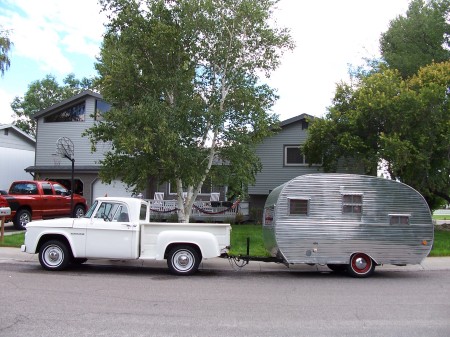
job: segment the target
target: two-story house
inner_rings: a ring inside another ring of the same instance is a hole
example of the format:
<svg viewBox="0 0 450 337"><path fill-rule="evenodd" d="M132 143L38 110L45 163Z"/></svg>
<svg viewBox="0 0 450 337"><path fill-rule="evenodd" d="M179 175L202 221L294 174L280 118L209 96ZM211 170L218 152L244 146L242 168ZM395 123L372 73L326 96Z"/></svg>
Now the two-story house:
<svg viewBox="0 0 450 337"><path fill-rule="evenodd" d="M35 147L36 143L35 139L14 125L8 124L0 125L0 190L7 190L12 182L15 180L28 180L33 178L25 170L28 166L33 165L35 156Z"/></svg>

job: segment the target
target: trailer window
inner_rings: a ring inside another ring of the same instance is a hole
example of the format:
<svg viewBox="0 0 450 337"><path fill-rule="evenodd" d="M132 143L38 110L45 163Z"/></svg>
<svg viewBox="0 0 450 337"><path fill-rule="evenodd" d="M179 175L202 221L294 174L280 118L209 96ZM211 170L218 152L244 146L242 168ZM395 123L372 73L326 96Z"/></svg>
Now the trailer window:
<svg viewBox="0 0 450 337"><path fill-rule="evenodd" d="M308 201L310 200L304 199L289 199L289 214L292 215L308 215Z"/></svg>
<svg viewBox="0 0 450 337"><path fill-rule="evenodd" d="M408 215L391 215L393 214L389 215L390 219L390 225L408 225L410 224L409 220L410 216Z"/></svg>
<svg viewBox="0 0 450 337"><path fill-rule="evenodd" d="M360 194L343 194L342 197L343 202L343 206L342 210L344 214L361 214L362 212L362 206L363 196Z"/></svg>

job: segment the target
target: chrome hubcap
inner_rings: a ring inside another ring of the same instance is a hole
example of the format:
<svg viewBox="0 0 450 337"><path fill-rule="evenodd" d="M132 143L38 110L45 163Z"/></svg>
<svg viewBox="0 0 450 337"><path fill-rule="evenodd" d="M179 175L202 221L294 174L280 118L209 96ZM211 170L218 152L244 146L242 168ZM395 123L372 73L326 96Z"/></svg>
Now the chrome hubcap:
<svg viewBox="0 0 450 337"><path fill-rule="evenodd" d="M355 261L355 265L358 269L362 270L366 268L367 266L367 262L364 258L360 257L358 257Z"/></svg>
<svg viewBox="0 0 450 337"><path fill-rule="evenodd" d="M58 261L60 257L60 256L59 252L53 249L49 252L49 254L48 255L50 260L53 262Z"/></svg>

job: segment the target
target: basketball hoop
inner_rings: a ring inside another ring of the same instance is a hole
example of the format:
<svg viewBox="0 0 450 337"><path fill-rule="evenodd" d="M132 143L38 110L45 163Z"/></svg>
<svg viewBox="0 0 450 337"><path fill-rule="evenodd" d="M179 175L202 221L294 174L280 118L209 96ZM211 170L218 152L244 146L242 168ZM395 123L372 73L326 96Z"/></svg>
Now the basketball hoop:
<svg viewBox="0 0 450 337"><path fill-rule="evenodd" d="M72 141L68 138L66 137L62 137L57 140L56 147L56 154L60 156L62 158L66 158L70 160L74 160L74 145Z"/></svg>

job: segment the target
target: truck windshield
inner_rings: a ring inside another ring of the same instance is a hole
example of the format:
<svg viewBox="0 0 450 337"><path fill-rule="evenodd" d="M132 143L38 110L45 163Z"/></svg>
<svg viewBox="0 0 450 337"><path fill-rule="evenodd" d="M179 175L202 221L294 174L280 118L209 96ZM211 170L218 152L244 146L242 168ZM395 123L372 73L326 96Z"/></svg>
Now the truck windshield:
<svg viewBox="0 0 450 337"><path fill-rule="evenodd" d="M99 201L95 201L94 203L89 209L86 213L84 217L86 218L90 218L92 215L97 206L98 202Z"/></svg>

